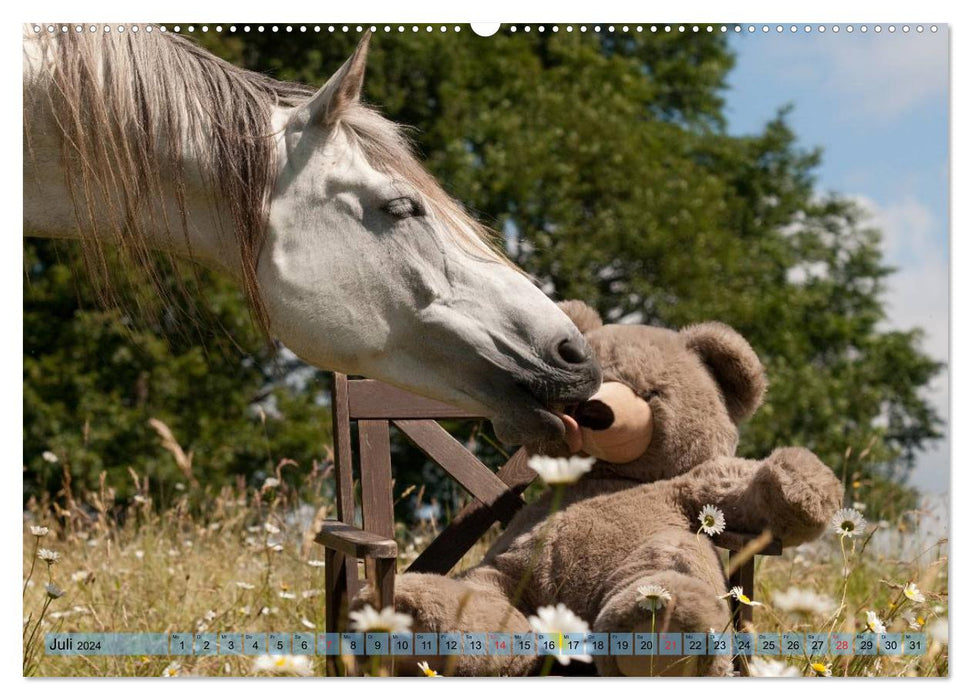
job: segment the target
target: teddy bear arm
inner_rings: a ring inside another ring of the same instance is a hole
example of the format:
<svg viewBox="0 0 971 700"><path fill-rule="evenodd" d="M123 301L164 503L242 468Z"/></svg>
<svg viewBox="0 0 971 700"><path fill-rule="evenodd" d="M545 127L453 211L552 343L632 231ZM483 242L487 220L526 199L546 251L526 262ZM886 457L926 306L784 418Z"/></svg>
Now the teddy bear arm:
<svg viewBox="0 0 971 700"><path fill-rule="evenodd" d="M831 469L809 450L798 447L777 448L761 465L757 473L755 483L760 501L758 506L765 515L768 527L782 542L784 546L794 546L814 539L821 535L843 502L843 486Z"/></svg>

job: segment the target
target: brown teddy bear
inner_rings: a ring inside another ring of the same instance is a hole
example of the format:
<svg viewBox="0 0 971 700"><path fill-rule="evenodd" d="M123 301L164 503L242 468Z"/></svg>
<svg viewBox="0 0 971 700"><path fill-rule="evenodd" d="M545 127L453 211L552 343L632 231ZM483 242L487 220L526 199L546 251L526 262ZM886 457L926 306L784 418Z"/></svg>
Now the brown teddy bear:
<svg viewBox="0 0 971 700"><path fill-rule="evenodd" d="M751 416L762 400L766 385L763 367L749 344L736 331L718 322L692 325L679 332L641 325L603 325L597 313L580 301L560 304L585 335L603 367L604 385L592 399L576 407L563 407L564 443L530 446L535 452L557 456L584 453L598 460L577 482L549 491L519 512L478 565L453 578L427 574L403 574L396 582L395 608L413 615L415 632L529 632L529 617L541 607L563 604L599 632L724 631L729 627L726 587L718 554L708 537L699 533L699 513L708 503L722 510L728 529L756 534L768 529L788 547L816 538L842 502L842 486L830 469L805 448L780 448L760 462L735 457L739 422ZM685 674L719 675L731 672L728 656L599 656L593 658L601 675ZM449 668L456 675L527 674L536 670L539 657L512 654L425 658L435 668ZM663 607L652 616L643 595L661 592ZM397 664L403 670L416 664Z"/></svg>

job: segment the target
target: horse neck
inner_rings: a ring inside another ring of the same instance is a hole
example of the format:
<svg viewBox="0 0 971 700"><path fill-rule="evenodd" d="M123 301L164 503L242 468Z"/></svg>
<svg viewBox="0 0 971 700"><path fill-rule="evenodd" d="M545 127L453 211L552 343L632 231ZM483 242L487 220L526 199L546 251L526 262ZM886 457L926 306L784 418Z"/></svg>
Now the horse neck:
<svg viewBox="0 0 971 700"><path fill-rule="evenodd" d="M24 190L24 235L50 238L94 240L98 244L123 244L124 230L136 231L143 247L195 260L236 277L239 273L240 254L231 232L231 219L220 196L202 174L204 166L196 160L191 148L182 148L181 173L159 172L156 181L162 185L138 209L136 222L124 221L124 198L139 195L125 190L128 183L99 181L101 187L79 189L76 176L73 186L67 168L80 172L80 158L66 155L64 136L51 96L54 87L49 66L53 54L44 55L44 44L31 38L24 43L24 142L23 146ZM131 142L131 135L121 134L119 141L111 146L136 152L144 145ZM199 141L198 135L183 134L186 143Z"/></svg>

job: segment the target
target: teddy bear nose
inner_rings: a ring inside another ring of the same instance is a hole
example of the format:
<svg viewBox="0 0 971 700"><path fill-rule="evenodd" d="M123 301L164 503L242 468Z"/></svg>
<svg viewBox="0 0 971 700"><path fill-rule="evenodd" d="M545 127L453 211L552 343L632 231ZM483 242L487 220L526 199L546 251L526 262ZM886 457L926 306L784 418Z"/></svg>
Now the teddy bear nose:
<svg viewBox="0 0 971 700"><path fill-rule="evenodd" d="M606 430L614 423L615 417L613 410L605 403L596 399L592 399L581 404L574 412L574 417L580 427L584 427L594 430Z"/></svg>
<svg viewBox="0 0 971 700"><path fill-rule="evenodd" d="M556 347L556 354L559 360L568 365L575 365L587 363L591 357L589 347L586 343L578 339L568 338L561 341Z"/></svg>

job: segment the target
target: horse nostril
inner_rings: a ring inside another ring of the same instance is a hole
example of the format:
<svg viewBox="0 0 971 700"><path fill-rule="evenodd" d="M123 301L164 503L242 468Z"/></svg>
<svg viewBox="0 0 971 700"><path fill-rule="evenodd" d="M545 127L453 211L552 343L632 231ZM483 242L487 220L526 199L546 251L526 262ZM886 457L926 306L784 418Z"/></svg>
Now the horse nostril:
<svg viewBox="0 0 971 700"><path fill-rule="evenodd" d="M570 339L565 339L557 346L556 351L560 359L568 364L573 365L586 363L591 358L586 344L581 341Z"/></svg>

